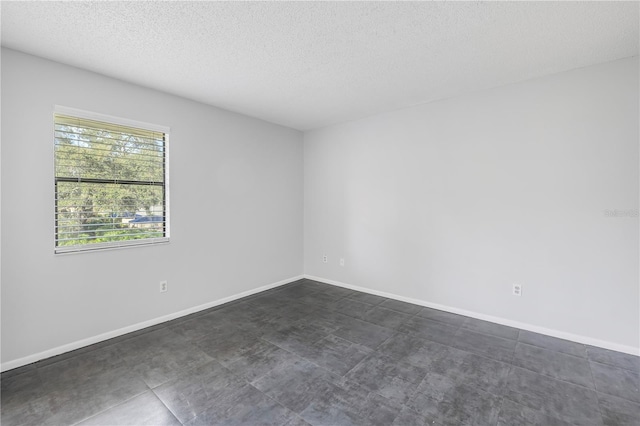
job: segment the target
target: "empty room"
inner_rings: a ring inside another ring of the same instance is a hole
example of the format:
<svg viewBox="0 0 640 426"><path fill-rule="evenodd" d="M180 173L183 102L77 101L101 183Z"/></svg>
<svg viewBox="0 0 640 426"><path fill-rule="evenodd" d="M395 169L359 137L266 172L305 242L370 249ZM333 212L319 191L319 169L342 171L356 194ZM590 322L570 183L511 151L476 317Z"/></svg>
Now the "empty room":
<svg viewBox="0 0 640 426"><path fill-rule="evenodd" d="M639 2L389 2L1 1L1 425L280 425L284 426L411 425L640 425L640 136Z"/></svg>

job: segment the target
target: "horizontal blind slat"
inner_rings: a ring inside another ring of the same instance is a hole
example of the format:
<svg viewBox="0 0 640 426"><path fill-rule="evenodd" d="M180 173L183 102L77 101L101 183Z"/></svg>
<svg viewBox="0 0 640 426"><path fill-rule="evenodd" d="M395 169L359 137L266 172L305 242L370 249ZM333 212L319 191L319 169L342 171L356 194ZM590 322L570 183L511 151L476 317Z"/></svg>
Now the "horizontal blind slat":
<svg viewBox="0 0 640 426"><path fill-rule="evenodd" d="M55 183L56 189L56 224L55 229L56 253L60 253L126 246L167 241L167 225L165 190L166 142L165 133L105 122L56 114L54 120Z"/></svg>

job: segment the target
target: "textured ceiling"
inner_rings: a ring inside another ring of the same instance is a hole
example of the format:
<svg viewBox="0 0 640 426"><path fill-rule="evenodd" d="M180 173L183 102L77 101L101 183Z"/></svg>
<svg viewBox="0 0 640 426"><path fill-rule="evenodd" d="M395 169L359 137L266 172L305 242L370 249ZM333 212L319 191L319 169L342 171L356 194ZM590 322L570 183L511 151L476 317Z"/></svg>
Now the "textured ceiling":
<svg viewBox="0 0 640 426"><path fill-rule="evenodd" d="M2 1L2 45L4 46L302 130L310 129L390 110L593 64L639 55L639 2L404 2L400 3L362 2L17 2Z"/></svg>

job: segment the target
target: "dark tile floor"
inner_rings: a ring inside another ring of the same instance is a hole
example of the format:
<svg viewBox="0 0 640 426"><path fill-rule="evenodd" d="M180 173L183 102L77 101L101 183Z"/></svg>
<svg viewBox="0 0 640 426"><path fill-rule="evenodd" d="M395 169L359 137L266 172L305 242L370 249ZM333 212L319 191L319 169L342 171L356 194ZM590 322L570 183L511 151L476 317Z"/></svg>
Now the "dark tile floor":
<svg viewBox="0 0 640 426"><path fill-rule="evenodd" d="M640 426L640 358L306 280L286 286L1 374L2 425L215 425L219 424L332 425L631 425Z"/></svg>

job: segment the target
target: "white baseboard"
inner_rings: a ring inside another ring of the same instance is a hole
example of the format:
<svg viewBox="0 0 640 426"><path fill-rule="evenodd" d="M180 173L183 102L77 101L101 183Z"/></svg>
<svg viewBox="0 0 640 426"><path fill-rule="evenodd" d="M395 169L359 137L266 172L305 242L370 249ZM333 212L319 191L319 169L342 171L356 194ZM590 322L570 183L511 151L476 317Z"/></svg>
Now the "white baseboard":
<svg viewBox="0 0 640 426"><path fill-rule="evenodd" d="M303 278L300 274L299 276L293 277L227 297L156 318L111 331L77 341L24 357L6 362L1 364L0 369L2 372L16 368L35 362L81 348L129 333L178 318L207 309L267 290L293 282Z"/></svg>
<svg viewBox="0 0 640 426"><path fill-rule="evenodd" d="M337 281L304 274L290 278L194 307L108 332L77 341L24 357L6 362L1 364L0 368L2 372L16 368L116 337L220 305L257 293L284 285L304 278L358 291L444 311L521 329L563 339L625 353L635 355L640 355L640 348L610 342L511 320L447 306L348 284Z"/></svg>
<svg viewBox="0 0 640 426"><path fill-rule="evenodd" d="M516 328L546 335L571 341L616 351L638 356L640 353L640 348L620 344L566 332L547 328L484 314L425 301L384 292L344 283L337 281L309 275L305 274L304 278L349 289L427 307L478 319Z"/></svg>

